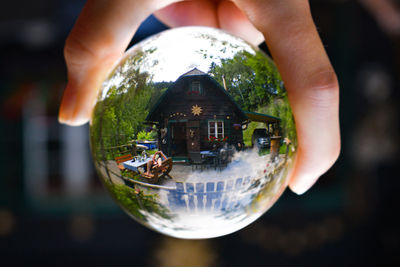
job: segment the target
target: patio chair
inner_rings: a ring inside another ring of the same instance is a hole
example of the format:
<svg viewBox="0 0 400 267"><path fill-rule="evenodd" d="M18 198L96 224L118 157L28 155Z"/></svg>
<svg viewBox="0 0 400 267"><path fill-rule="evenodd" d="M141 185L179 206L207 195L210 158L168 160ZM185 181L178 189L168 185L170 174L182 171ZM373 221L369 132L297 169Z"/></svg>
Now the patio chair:
<svg viewBox="0 0 400 267"><path fill-rule="evenodd" d="M228 161L228 151L224 149L222 149L219 151L218 158L218 167L221 169L227 165Z"/></svg>
<svg viewBox="0 0 400 267"><path fill-rule="evenodd" d="M204 160L201 155L200 152L189 152L191 167L192 165L192 171L200 166L201 170L203 169L204 161Z"/></svg>

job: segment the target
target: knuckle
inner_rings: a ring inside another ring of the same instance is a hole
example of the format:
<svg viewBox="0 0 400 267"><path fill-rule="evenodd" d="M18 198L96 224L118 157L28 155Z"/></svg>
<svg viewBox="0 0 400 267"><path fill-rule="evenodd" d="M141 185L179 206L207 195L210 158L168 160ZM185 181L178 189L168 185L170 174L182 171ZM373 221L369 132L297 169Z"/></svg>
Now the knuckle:
<svg viewBox="0 0 400 267"><path fill-rule="evenodd" d="M317 90L323 90L336 91L339 89L339 85L337 77L335 72L330 68L326 69L328 70L324 70L313 73L315 74L310 75L309 82L309 88L314 91Z"/></svg>
<svg viewBox="0 0 400 267"><path fill-rule="evenodd" d="M333 69L331 69L327 71L321 71L309 76L310 77L306 80L303 93L304 93L309 104L312 104L313 106L322 110L330 109L335 106L335 110L338 109L339 95L339 85L337 77Z"/></svg>
<svg viewBox="0 0 400 267"><path fill-rule="evenodd" d="M95 58L95 53L92 48L89 47L77 34L73 33L71 33L68 37L65 43L64 50L64 57L68 67L70 68L79 67L83 66L86 62L91 60Z"/></svg>

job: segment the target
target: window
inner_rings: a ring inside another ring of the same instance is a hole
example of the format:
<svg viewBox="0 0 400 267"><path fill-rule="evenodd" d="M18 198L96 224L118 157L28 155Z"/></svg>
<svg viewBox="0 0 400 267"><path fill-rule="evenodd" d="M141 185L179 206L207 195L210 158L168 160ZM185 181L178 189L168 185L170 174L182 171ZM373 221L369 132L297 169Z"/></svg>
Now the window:
<svg viewBox="0 0 400 267"><path fill-rule="evenodd" d="M199 83L199 81L193 81L191 84L190 93L196 95L197 93L197 95L201 93L200 81Z"/></svg>
<svg viewBox="0 0 400 267"><path fill-rule="evenodd" d="M208 122L208 136L209 138L213 137L218 138L224 138L224 122L221 120L213 120Z"/></svg>

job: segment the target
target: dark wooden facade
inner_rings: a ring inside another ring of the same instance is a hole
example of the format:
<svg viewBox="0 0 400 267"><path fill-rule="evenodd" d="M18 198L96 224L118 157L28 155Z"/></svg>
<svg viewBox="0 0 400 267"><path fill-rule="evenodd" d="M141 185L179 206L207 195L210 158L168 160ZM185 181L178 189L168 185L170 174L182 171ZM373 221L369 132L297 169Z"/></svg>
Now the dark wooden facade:
<svg viewBox="0 0 400 267"><path fill-rule="evenodd" d="M170 156L183 157L189 157L191 152L198 152L212 149L215 143L208 141L214 137L226 140L222 142L217 142L217 145L227 144L236 145L243 142L242 126L248 122L248 117L240 108L221 85L216 82L212 77L196 69L195 69L178 78L176 82L163 94L147 116L146 122L157 125L159 136L159 148Z"/></svg>

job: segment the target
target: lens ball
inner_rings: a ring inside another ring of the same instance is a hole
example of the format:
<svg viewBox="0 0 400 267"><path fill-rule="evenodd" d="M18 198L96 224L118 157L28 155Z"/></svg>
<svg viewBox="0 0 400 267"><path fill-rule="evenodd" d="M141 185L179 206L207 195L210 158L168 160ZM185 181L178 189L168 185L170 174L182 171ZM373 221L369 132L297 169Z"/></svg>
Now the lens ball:
<svg viewBox="0 0 400 267"><path fill-rule="evenodd" d="M125 212L142 224L162 233L179 238L209 238L229 234L246 226L258 218L274 204L288 184L288 173L292 166L297 144L295 125L284 86L274 62L261 51L241 39L217 29L202 27L184 27L166 31L148 38L129 49L103 83L99 93L90 123L90 138L93 157L98 174L108 191Z"/></svg>

